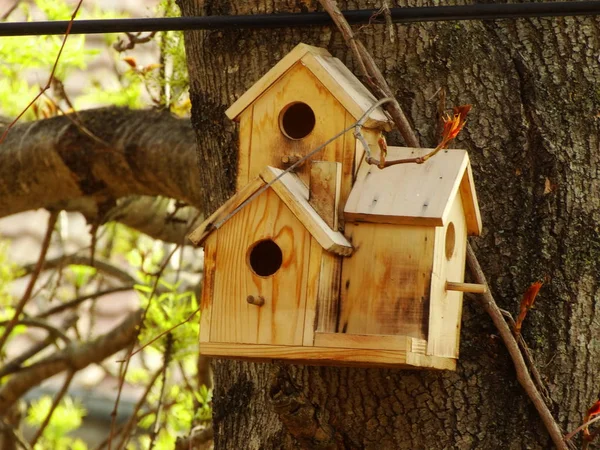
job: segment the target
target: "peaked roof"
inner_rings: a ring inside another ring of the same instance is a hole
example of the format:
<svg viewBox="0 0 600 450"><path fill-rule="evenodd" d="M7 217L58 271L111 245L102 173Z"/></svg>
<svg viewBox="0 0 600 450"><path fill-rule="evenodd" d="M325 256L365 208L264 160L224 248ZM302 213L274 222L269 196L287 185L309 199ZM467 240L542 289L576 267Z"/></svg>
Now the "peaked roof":
<svg viewBox="0 0 600 450"><path fill-rule="evenodd" d="M467 223L467 232L472 235L480 235L482 227L480 213L468 153L464 150L443 150L423 164L402 164L389 167L382 170L376 166L367 164L363 161L359 169L356 181L351 191L344 210L345 220L435 226L441 226L446 224L453 201L458 192L461 196ZM421 149L397 147L388 147L387 160L410 158L427 154L432 149Z"/></svg>
<svg viewBox="0 0 600 450"><path fill-rule="evenodd" d="M342 233L332 230L312 207L308 202L309 195L308 189L296 175L291 173L287 173L269 186L324 249L333 253L345 256L350 255L354 249ZM195 245L199 245L214 231L219 228L238 212L238 208L246 202L251 203L252 195L260 195L267 184L275 180L284 171L268 166L261 172L260 177L253 180L232 197L191 233L188 237Z"/></svg>
<svg viewBox="0 0 600 450"><path fill-rule="evenodd" d="M293 66L298 63L303 64L329 91L357 121L377 100L367 89L341 61L333 56L325 49L311 46L300 43L273 67L232 105L226 110L226 114L230 119L234 120L253 102ZM391 121L381 108L379 107L371 112L365 126L371 128L391 129Z"/></svg>

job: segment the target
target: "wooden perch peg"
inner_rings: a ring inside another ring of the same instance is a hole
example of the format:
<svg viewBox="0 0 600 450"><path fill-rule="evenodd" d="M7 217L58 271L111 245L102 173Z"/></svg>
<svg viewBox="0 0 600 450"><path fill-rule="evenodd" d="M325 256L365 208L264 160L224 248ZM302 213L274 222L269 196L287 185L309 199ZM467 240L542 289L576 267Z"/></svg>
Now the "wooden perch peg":
<svg viewBox="0 0 600 450"><path fill-rule="evenodd" d="M259 306L260 306L264 305L265 301L264 297L260 296L256 296L250 295L247 298L247 302L252 305Z"/></svg>
<svg viewBox="0 0 600 450"><path fill-rule="evenodd" d="M446 290L482 294L486 292L487 290L486 286L482 284L463 283L455 282L446 282Z"/></svg>

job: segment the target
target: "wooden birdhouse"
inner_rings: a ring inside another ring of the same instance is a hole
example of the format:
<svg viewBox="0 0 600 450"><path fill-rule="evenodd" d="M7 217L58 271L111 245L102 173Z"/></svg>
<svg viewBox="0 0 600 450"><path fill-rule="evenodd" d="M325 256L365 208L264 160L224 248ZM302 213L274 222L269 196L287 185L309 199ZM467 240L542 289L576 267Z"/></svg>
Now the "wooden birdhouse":
<svg viewBox="0 0 600 450"><path fill-rule="evenodd" d="M363 117L376 100L342 63L324 50L300 44L231 106L226 115L240 122L240 155L237 173L238 192L191 234L189 239L205 248L204 280L201 305L200 351L207 356L261 360L282 360L319 364L454 369L457 357L463 292L477 288L463 283L467 234L480 234L481 222L468 155L464 150L444 150L423 164L398 165L381 170L364 162L364 149L349 130L291 173L284 169ZM391 123L382 108L371 111L362 131L374 154L378 152L377 141ZM429 150L389 147L388 160L423 155Z"/></svg>

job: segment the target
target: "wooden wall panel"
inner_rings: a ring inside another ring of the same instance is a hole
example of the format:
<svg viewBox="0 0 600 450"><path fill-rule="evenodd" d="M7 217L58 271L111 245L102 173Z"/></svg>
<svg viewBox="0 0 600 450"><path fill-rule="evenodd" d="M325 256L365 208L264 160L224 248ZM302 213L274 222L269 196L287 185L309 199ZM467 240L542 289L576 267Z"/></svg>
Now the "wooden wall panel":
<svg viewBox="0 0 600 450"><path fill-rule="evenodd" d="M291 156L298 155L303 156L329 139L337 133L343 130L346 125L346 112L339 102L334 98L314 75L299 62L291 68L254 103L252 138L252 148L250 157L249 180L256 176L268 165L279 168L286 168L281 159L283 155ZM304 138L295 140L287 137L280 130L279 118L282 109L293 102L302 102L310 106L315 115L315 126L312 132ZM341 136L315 155L312 160L333 161L340 161L344 151L344 136ZM310 164L305 164L296 171L308 187L309 181Z"/></svg>
<svg viewBox="0 0 600 450"><path fill-rule="evenodd" d="M346 235L350 238L355 250L351 257L343 259L341 286L341 320L339 332L353 334L404 335L422 339L427 339L429 319L429 292L433 259L434 228L380 224L361 223L347 225Z"/></svg>
<svg viewBox="0 0 600 450"><path fill-rule="evenodd" d="M217 247L218 258L214 287L214 295L212 311L211 342L229 342L263 344L302 345L304 325L304 314L310 250L310 235L270 188L219 228ZM248 261L250 249L257 241L271 239L282 249L283 261L281 268L271 277L259 277L250 268ZM265 304L261 306L251 305L246 300L249 295L265 297Z"/></svg>
<svg viewBox="0 0 600 450"><path fill-rule="evenodd" d="M436 228L435 241L435 248L434 273L431 290L432 298L430 306L429 333L427 354L431 355L458 358L459 341L462 311L463 292L445 290L446 281L459 282L464 281L467 234L467 225L465 220L463 204L460 195L456 195L454 202L451 207L447 226ZM446 249L447 231L451 222L454 228L454 250L450 259L446 258Z"/></svg>

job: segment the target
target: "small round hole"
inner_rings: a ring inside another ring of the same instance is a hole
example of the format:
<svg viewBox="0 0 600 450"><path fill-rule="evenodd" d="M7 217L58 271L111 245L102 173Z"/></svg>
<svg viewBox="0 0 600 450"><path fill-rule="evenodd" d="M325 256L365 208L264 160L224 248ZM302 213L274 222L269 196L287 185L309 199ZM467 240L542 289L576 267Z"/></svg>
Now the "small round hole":
<svg viewBox="0 0 600 450"><path fill-rule="evenodd" d="M249 252L249 256L248 261L251 268L254 273L259 276L266 277L270 276L276 273L281 266L283 261L281 248L273 241L267 238L267 240L263 240L253 245Z"/></svg>
<svg viewBox="0 0 600 450"><path fill-rule="evenodd" d="M445 242L445 251L446 257L449 261L451 259L454 253L456 236L455 235L455 228L452 222L450 222L447 228Z"/></svg>
<svg viewBox="0 0 600 450"><path fill-rule="evenodd" d="M306 104L301 102L297 102L289 105L285 108L280 115L280 128L284 135L291 139L297 140L305 137L312 132L316 123L315 115L312 109Z"/></svg>

